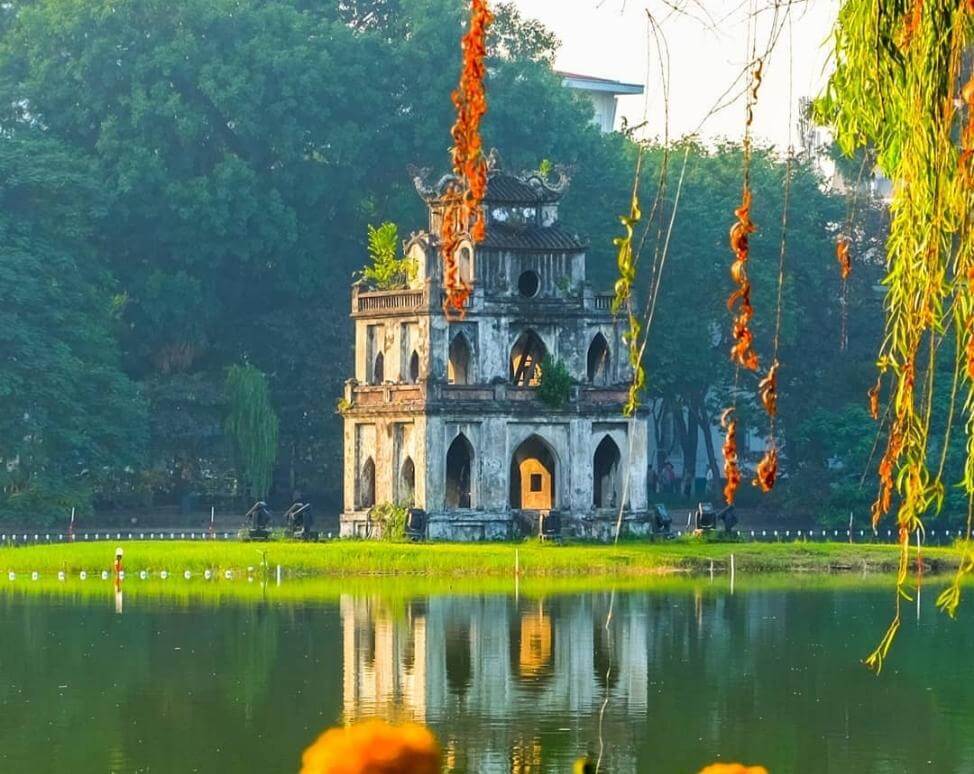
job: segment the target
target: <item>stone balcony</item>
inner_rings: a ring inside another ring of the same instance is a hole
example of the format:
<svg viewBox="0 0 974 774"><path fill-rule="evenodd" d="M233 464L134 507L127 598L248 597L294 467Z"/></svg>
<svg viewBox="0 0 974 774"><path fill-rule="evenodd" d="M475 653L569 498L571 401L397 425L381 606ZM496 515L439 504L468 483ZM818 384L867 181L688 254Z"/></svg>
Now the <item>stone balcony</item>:
<svg viewBox="0 0 974 774"><path fill-rule="evenodd" d="M433 289L428 282L424 288L380 291L368 289L358 284L352 286L351 317L391 317L423 314L442 309L445 298L441 290ZM603 315L610 313L614 295L610 293L597 293L587 290L582 294L565 298L536 299L531 301L532 306L540 311L558 312L565 311L572 315L589 314ZM503 308L512 305L523 305L525 299L514 296L486 294L483 289L475 286L466 306L474 312L492 308L499 304Z"/></svg>
<svg viewBox="0 0 974 774"><path fill-rule="evenodd" d="M362 385L350 379L346 384L341 412L347 414L393 414L405 412L449 412L455 410L474 411L481 414L552 412L550 408L541 403L534 388L515 387L505 383L470 385L458 385L435 382L405 383L387 383L379 385ZM620 385L601 387L575 384L565 405L557 411L570 414L597 411L618 412L627 399L628 387Z"/></svg>

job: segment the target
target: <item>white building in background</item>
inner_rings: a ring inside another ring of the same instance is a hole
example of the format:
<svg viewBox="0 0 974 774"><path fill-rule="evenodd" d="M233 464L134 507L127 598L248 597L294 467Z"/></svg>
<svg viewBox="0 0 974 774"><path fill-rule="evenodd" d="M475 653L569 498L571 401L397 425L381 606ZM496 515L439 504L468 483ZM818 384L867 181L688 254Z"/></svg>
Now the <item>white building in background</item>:
<svg viewBox="0 0 974 774"><path fill-rule="evenodd" d="M640 95L644 93L644 86L640 84L627 83L614 80L560 71L555 72L563 78L563 85L567 88L577 91L585 95L592 103L595 111L594 122L602 132L607 133L615 130L618 97L622 95Z"/></svg>

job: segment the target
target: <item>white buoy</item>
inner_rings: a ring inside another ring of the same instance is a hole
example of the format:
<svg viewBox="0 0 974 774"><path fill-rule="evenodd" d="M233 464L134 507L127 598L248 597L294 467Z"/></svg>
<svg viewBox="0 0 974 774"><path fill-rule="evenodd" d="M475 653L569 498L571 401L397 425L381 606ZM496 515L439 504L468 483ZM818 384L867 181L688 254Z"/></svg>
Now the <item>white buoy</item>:
<svg viewBox="0 0 974 774"><path fill-rule="evenodd" d="M12 581L16 580L16 576L15 572L11 571L8 574L8 580Z"/></svg>
<svg viewBox="0 0 974 774"><path fill-rule="evenodd" d="M147 571L143 570L139 572L139 578L142 580L146 580L148 576Z"/></svg>
<svg viewBox="0 0 974 774"><path fill-rule="evenodd" d="M225 571L224 576L226 580L231 580L233 579L233 575L232 571L228 569L228 570Z"/></svg>
<svg viewBox="0 0 974 774"><path fill-rule="evenodd" d="M210 580L212 576L211 570L207 569L204 572L204 579L206 580Z"/></svg>
<svg viewBox="0 0 974 774"><path fill-rule="evenodd" d="M168 579L168 573L165 569L160 572L160 578L164 580Z"/></svg>
<svg viewBox="0 0 974 774"><path fill-rule="evenodd" d="M66 577L65 572L63 571L59 571L58 574L58 580L61 581L65 581Z"/></svg>
<svg viewBox="0 0 974 774"><path fill-rule="evenodd" d="M101 579L106 581L109 577L109 575L108 571L102 571L101 575Z"/></svg>
<svg viewBox="0 0 974 774"><path fill-rule="evenodd" d="M185 570L183 575L186 580L187 580L191 579L192 575L191 571L189 570Z"/></svg>
<svg viewBox="0 0 974 774"><path fill-rule="evenodd" d="M79 574L79 576L80 580L84 581L87 579L87 575L86 571L82 570Z"/></svg>
<svg viewBox="0 0 974 774"><path fill-rule="evenodd" d="M33 571L31 575L31 580L35 581L39 579L39 574L37 571Z"/></svg>

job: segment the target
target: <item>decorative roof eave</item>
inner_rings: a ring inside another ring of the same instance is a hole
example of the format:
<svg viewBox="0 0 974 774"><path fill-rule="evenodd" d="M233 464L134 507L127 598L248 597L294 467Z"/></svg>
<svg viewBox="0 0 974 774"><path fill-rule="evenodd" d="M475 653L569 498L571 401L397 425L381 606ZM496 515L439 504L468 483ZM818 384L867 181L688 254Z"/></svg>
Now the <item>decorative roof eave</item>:
<svg viewBox="0 0 974 774"><path fill-rule="evenodd" d="M555 176L553 180L539 170L530 171L519 174L506 173L502 170L500 157L495 148L488 155L488 185L484 199L485 203L535 206L557 202L564 194L571 182L570 168L557 164L553 169ZM429 181L430 170L410 165L408 169L417 192L430 205L439 203L450 188L460 184L459 178L452 174L443 175L434 184Z"/></svg>

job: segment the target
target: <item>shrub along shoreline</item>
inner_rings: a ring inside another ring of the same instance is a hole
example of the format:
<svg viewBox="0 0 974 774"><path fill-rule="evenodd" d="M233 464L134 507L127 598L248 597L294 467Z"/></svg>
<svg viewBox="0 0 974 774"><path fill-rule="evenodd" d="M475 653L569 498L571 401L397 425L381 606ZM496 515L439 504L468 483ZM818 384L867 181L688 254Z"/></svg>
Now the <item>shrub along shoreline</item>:
<svg viewBox="0 0 974 774"><path fill-rule="evenodd" d="M482 543L451 543L419 544L364 541L332 541L315 544L284 542L255 543L235 542L128 541L0 547L0 573L55 575L62 571L70 575L110 570L116 546L123 547L125 573L205 573L223 577L227 571L243 576L275 571L278 564L288 578L339 577L420 576L435 578L513 578L516 572L520 578L634 578L677 574L728 573L732 557L736 573L894 573L899 563L899 548L889 545L797 542L779 543L725 543L687 539L664 542L623 542L616 546L596 544ZM922 549L925 573L947 573L957 568L964 552L960 546Z"/></svg>

